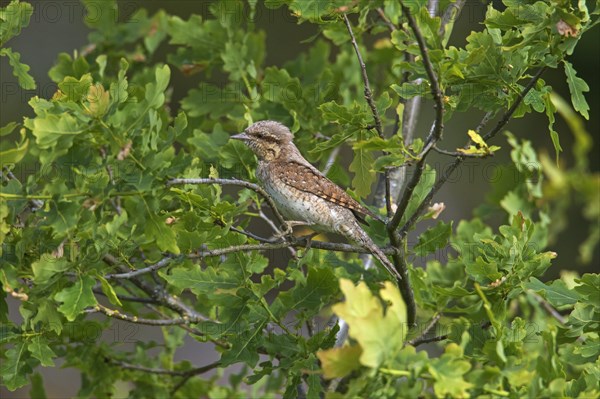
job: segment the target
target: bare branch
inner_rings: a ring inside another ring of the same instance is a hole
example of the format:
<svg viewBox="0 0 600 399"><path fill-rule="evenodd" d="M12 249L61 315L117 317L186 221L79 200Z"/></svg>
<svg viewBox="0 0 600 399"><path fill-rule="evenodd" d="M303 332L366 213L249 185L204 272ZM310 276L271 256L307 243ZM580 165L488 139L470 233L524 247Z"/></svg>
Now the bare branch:
<svg viewBox="0 0 600 399"><path fill-rule="evenodd" d="M427 326L418 337L415 338L406 342L406 344L415 346L415 342L422 341L427 335L435 326L441 317L443 315L440 313L436 313Z"/></svg>
<svg viewBox="0 0 600 399"><path fill-rule="evenodd" d="M167 256L156 263L150 266L140 269L135 270L128 272L116 274L108 274L103 277L106 279L127 279L155 271L167 266L174 258L170 256Z"/></svg>
<svg viewBox="0 0 600 399"><path fill-rule="evenodd" d="M153 374L166 375L187 377L188 376L192 376L204 373L209 371L220 366L220 361L217 361L204 366L195 368L188 370L170 370L158 368L154 368L138 365L132 364L118 360L109 358L105 358L106 361L112 364L118 365L120 368L125 369L139 371Z"/></svg>
<svg viewBox="0 0 600 399"><path fill-rule="evenodd" d="M396 30L397 30L397 28L389 18L385 14L384 10L380 7L379 6L376 10L382 20L388 27L392 32Z"/></svg>
<svg viewBox="0 0 600 399"><path fill-rule="evenodd" d="M129 296L117 295L117 298L121 301L135 302L139 303L154 304L160 304L160 302L154 299L150 298L137 297L133 296ZM93 292L96 294L101 295L106 297L106 294L100 289L93 288Z"/></svg>
<svg viewBox="0 0 600 399"><path fill-rule="evenodd" d="M140 318L136 316L133 316L122 313L117 310L113 310L103 306L103 305L98 304L93 308L87 309L85 313L102 313L109 317L118 319L135 324L141 324L157 326L164 326L197 323L201 321L213 321L205 317L194 320L186 316L169 319L154 319Z"/></svg>
<svg viewBox="0 0 600 399"><path fill-rule="evenodd" d="M527 291L539 302L547 313L558 321L561 325L565 325L567 321L564 316L559 313L550 303L537 293L531 290Z"/></svg>
<svg viewBox="0 0 600 399"><path fill-rule="evenodd" d="M467 0L456 0L456 3L449 3L447 8L444 13L442 17L439 32L439 36L442 37L445 35L445 31L448 24L452 21L458 19L459 16Z"/></svg>
<svg viewBox="0 0 600 399"><path fill-rule="evenodd" d="M484 158L486 157L493 156L493 153L485 153L481 154L475 153L471 153L457 152L459 151L454 152L441 149L434 145L433 150L441 154L454 157L461 157L480 158Z"/></svg>

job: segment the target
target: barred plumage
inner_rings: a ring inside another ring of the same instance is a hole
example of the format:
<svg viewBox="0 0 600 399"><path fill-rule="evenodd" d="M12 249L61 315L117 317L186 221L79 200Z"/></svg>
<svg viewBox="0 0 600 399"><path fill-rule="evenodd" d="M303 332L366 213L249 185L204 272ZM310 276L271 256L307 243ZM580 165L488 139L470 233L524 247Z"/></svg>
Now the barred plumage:
<svg viewBox="0 0 600 399"><path fill-rule="evenodd" d="M365 232L357 221L365 222L366 216L381 220L378 216L362 205L310 164L301 154L293 142L293 136L289 129L281 123L273 121L259 121L232 138L242 140L254 151L258 158L257 176L284 216L290 220L306 222L318 230L334 232L342 235L371 252L396 279L401 279L400 275L387 257Z"/></svg>

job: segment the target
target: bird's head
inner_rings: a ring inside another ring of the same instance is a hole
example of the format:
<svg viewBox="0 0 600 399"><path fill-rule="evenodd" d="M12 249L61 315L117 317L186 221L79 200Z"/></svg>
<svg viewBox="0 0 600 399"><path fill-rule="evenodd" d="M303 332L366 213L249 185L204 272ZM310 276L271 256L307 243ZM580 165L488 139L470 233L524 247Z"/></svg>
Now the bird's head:
<svg viewBox="0 0 600 399"><path fill-rule="evenodd" d="M278 158L284 149L292 143L293 135L289 129L284 125L278 122L269 120L257 121L241 133L230 137L242 141L252 149L259 159L269 161Z"/></svg>

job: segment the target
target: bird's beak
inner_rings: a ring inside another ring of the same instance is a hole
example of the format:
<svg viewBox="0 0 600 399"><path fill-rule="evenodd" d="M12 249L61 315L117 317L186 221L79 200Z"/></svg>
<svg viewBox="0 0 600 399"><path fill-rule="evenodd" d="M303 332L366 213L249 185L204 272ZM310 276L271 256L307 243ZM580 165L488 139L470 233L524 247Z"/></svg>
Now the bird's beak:
<svg viewBox="0 0 600 399"><path fill-rule="evenodd" d="M244 132L237 134L230 137L232 139L244 141L249 140L250 137Z"/></svg>

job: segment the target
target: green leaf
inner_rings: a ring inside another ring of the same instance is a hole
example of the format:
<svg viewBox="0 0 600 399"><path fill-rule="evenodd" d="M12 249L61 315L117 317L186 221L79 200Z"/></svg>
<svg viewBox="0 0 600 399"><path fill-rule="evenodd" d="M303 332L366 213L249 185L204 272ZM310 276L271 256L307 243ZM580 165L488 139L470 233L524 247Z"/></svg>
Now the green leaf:
<svg viewBox="0 0 600 399"><path fill-rule="evenodd" d="M318 268L314 267L309 267L306 283L297 284L292 290L282 293L279 297L287 309L304 310L318 309L319 306L328 302L334 294L338 293L336 279L332 269L322 267Z"/></svg>
<svg viewBox="0 0 600 399"><path fill-rule="evenodd" d="M195 266L193 268L179 267L173 268L169 274L162 271L159 274L172 286L180 291L185 289L189 289L197 295L218 295L224 292L235 292L239 287L241 281L225 272L218 272L214 268L210 267L203 270Z"/></svg>
<svg viewBox="0 0 600 399"><path fill-rule="evenodd" d="M0 56L7 56L9 60L9 64L13 67L13 74L18 80L21 87L26 90L33 90L36 88L36 84L32 76L27 72L31 69L29 66L20 62L20 53L14 52L9 48L2 48L0 51Z"/></svg>
<svg viewBox="0 0 600 399"><path fill-rule="evenodd" d="M427 368L435 381L434 386L434 392L437 397L469 397L468 390L474 385L464 380L464 376L471 368L470 363L463 359L462 349L458 345L451 343L446 347L445 352L437 361L433 361Z"/></svg>
<svg viewBox="0 0 600 399"><path fill-rule="evenodd" d="M30 129L36 138L36 142L41 149L46 149L53 147L62 137L69 136L70 141L65 142L64 146L68 149L71 145L72 137L85 132L86 128L74 117L68 114L57 115L49 114L44 117L37 117L33 119L26 119L25 123L26 127Z"/></svg>
<svg viewBox="0 0 600 399"><path fill-rule="evenodd" d="M546 285L535 277L531 277L525 285L525 288L530 289L540 294L552 305L556 307L560 307L568 305L574 305L580 299L580 295L574 290L567 288L565 284L562 280L554 280L551 285Z"/></svg>
<svg viewBox="0 0 600 399"><path fill-rule="evenodd" d="M375 180L376 175L373 171L374 158L371 152L359 149L354 151L354 157L352 162L349 167L349 171L354 172L354 177L352 181L352 185L357 195L364 198L368 196L371 192L371 187Z"/></svg>
<svg viewBox="0 0 600 399"><path fill-rule="evenodd" d="M83 75L80 79L70 76L66 76L58 85L61 91L63 96L61 98L62 101L71 101L79 103L86 97L91 86L93 81L91 74L88 73Z"/></svg>
<svg viewBox="0 0 600 399"><path fill-rule="evenodd" d="M53 256L49 254L43 254L39 260L32 263L32 267L34 278L34 282L37 284L44 284L48 282L55 274L64 272L69 269L71 265L66 259L62 258L58 258Z"/></svg>
<svg viewBox="0 0 600 399"><path fill-rule="evenodd" d="M32 356L39 360L40 360L42 366L47 367L51 367L55 366L53 359L56 355L48 345L48 340L40 335L36 335L31 338L28 348Z"/></svg>
<svg viewBox="0 0 600 399"><path fill-rule="evenodd" d="M166 222L154 214L151 213L147 215L147 220L144 231L147 237L155 241L160 250L169 252L178 255L180 250L177 244L177 238L174 230L167 225Z"/></svg>
<svg viewBox="0 0 600 399"><path fill-rule="evenodd" d="M19 34L22 28L28 26L33 10L31 3L17 1L13 0L4 8L0 8L0 47L4 47L5 43L13 37Z"/></svg>
<svg viewBox="0 0 600 399"><path fill-rule="evenodd" d="M583 298L585 298L587 303L591 303L598 309L600 309L600 295L597 294L600 292L600 275L596 273L586 273L579 279L574 280L580 285L575 285L574 290Z"/></svg>
<svg viewBox="0 0 600 399"><path fill-rule="evenodd" d="M435 182L436 178L436 170L431 168L427 165L422 175L420 180L415 188L409 201L409 203L404 214L403 215L400 224L401 227L410 218L429 192L433 186Z"/></svg>
<svg viewBox="0 0 600 399"><path fill-rule="evenodd" d="M29 139L25 139L20 145L19 143L16 147L8 150L0 151L0 157L3 165L15 164L22 160L27 153L29 145Z"/></svg>
<svg viewBox="0 0 600 399"><path fill-rule="evenodd" d="M0 374L2 377L3 383L9 391L13 391L27 384L27 374L32 372L31 368L26 360L27 355L26 344L25 342L17 342L14 347L5 352L5 357L1 363Z"/></svg>
<svg viewBox="0 0 600 399"><path fill-rule="evenodd" d="M93 294L92 289L95 284L95 278L86 275L82 276L80 275L73 285L55 294L54 299L63 303L58 308L59 311L64 314L69 321L74 321L79 314L86 308L97 304L96 298Z"/></svg>
<svg viewBox="0 0 600 399"><path fill-rule="evenodd" d="M16 122L11 122L6 125L0 128L0 137L6 136L12 133L14 130L18 125L18 123Z"/></svg>
<svg viewBox="0 0 600 399"><path fill-rule="evenodd" d="M590 108L583 94L585 92L589 92L589 87L584 80L576 76L576 72L572 66L572 64L567 61L563 61L565 68L565 72L569 89L571 94L571 99L574 109L580 113L586 120L589 120L589 115L588 111Z"/></svg>
<svg viewBox="0 0 600 399"><path fill-rule="evenodd" d="M445 247L447 245L452 232L452 222L448 224L440 221L437 225L429 229L420 235L418 242L413 249L420 256L424 256L429 253L436 251L437 249Z"/></svg>

